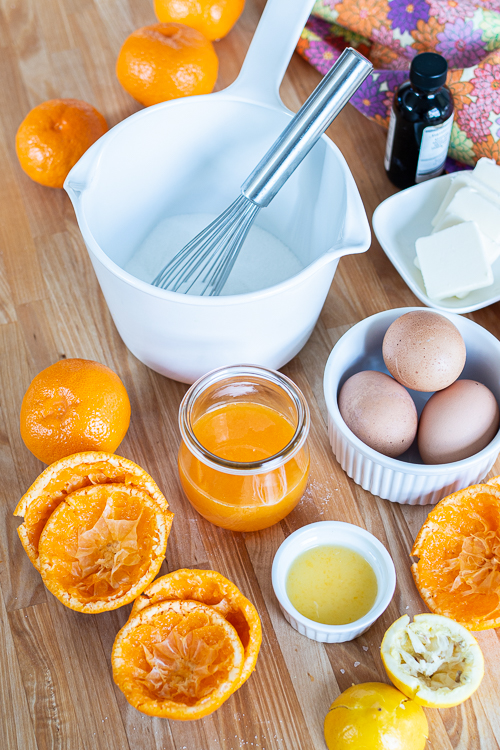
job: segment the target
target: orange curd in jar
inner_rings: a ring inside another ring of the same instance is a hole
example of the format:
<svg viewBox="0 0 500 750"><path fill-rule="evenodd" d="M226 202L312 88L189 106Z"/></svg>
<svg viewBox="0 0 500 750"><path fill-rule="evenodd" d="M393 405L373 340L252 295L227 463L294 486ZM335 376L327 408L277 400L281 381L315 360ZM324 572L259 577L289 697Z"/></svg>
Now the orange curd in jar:
<svg viewBox="0 0 500 750"><path fill-rule="evenodd" d="M259 367L247 366L233 366L219 369L202 378L190 388L181 405L179 419L183 440L180 447L178 463L182 486L193 507L206 519L219 526L237 531L253 531L265 528L281 520L295 507L305 491L309 469L309 454L306 442L309 426L309 411L303 395L294 383L280 373Z"/></svg>

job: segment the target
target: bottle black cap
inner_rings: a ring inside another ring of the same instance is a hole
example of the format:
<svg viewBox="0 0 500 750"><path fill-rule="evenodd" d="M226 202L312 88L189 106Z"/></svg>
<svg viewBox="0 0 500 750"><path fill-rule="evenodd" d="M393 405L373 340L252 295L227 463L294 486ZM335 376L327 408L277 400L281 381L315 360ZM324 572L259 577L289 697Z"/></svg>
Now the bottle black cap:
<svg viewBox="0 0 500 750"><path fill-rule="evenodd" d="M446 60L442 55L431 52L425 52L415 56L412 61L409 75L411 83L416 87L424 91L430 91L438 89L445 84L447 76L448 65Z"/></svg>

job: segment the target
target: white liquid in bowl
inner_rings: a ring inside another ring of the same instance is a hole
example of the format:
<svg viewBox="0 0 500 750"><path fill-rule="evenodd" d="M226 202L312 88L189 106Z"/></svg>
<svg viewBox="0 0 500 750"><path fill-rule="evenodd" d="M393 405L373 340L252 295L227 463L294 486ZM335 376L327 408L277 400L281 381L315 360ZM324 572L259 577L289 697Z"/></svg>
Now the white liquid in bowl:
<svg viewBox="0 0 500 750"><path fill-rule="evenodd" d="M304 267L293 252L275 236L253 224L238 257L233 269L222 291L222 296L249 293L270 287L284 281L300 272ZM165 218L152 230L127 263L124 268L130 274L146 282L150 283L169 260L217 216L210 214L186 214Z"/></svg>

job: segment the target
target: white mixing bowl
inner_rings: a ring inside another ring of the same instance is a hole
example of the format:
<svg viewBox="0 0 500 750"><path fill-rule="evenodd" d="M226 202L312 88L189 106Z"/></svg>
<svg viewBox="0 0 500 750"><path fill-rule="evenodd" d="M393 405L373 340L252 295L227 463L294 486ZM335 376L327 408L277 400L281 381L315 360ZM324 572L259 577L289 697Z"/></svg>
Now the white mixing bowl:
<svg viewBox="0 0 500 750"><path fill-rule="evenodd" d="M311 7L311 0L269 0L237 81L224 91L205 96L189 97L152 106L125 119L95 143L69 173L64 186L74 205L78 223L112 317L125 344L144 364L169 377L189 383L218 367L245 361L277 370L302 348L312 331L325 300L340 256L364 251L370 246L370 231L361 199L344 157L328 137L323 136L270 205L259 214L256 224L278 237L302 262L304 269L292 278L262 291L232 296L207 298L164 291L138 279L123 269L143 240L164 217L188 213L218 214L235 200L241 184L293 116L279 99L278 87Z"/></svg>

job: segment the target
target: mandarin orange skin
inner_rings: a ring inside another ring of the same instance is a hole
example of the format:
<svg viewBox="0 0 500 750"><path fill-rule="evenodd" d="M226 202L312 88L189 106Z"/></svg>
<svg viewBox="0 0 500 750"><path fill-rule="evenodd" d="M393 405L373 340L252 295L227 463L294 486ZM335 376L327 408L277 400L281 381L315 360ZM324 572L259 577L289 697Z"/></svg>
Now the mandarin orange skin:
<svg viewBox="0 0 500 750"><path fill-rule="evenodd" d="M21 167L31 179L45 186L57 188L62 188L67 174L89 147L109 129L103 116L92 106L84 101L73 99L55 99L41 103L29 112L19 127L16 136L16 151Z"/></svg>
<svg viewBox="0 0 500 750"><path fill-rule="evenodd" d="M429 514L416 538L411 552L412 556L419 558L412 566L412 574L421 597L432 612L452 619L473 632L500 627L500 590L497 583L499 566L497 555L487 551L491 544L494 548L500 545L500 489L492 479L491 483L473 485L443 498ZM464 560L464 568L477 577L478 585L474 591L466 580L458 578L460 555ZM465 551L468 545L476 541L477 549L468 554Z"/></svg>
<svg viewBox="0 0 500 750"><path fill-rule="evenodd" d="M127 484L103 483L78 489L71 493L53 510L44 527L39 541L39 569L45 585L65 606L80 612L93 613L113 610L134 600L155 577L164 559L173 516L169 511L165 512L147 492Z"/></svg>
<svg viewBox="0 0 500 750"><path fill-rule="evenodd" d="M217 709L231 696L239 682L244 660L243 647L233 626L212 607L198 601L161 601L144 609L128 620L116 636L111 656L114 681L134 708L148 715L183 721L203 718Z"/></svg>
<svg viewBox="0 0 500 750"><path fill-rule="evenodd" d="M179 22L198 30L209 40L217 40L226 36L239 18L244 8L244 0L154 0L154 10L159 22Z"/></svg>
<svg viewBox="0 0 500 750"><path fill-rule="evenodd" d="M137 29L125 41L119 53L116 66L116 74L121 85L131 96L145 106L150 106L161 102L192 95L209 94L213 89L218 75L218 59L211 42L198 30L179 23L161 23Z"/></svg>
<svg viewBox="0 0 500 750"><path fill-rule="evenodd" d="M24 519L22 524L16 528L22 544L34 567L40 570L39 553L39 541L46 524L54 511L65 498L76 490L98 484L105 484L109 487L121 484L144 491L152 497L163 513L170 529L173 516L168 509L168 503L158 486L147 472L135 463L121 456L106 452L91 451L73 454L51 464L40 474L20 500L14 511L14 515Z"/></svg>
<svg viewBox="0 0 500 750"><path fill-rule="evenodd" d="M48 464L75 453L86 451L104 451L113 453L122 441L128 429L131 411L128 395L120 378L109 367L90 360L76 359L65 359L55 363L41 372L33 379L24 396L21 407L20 420L21 436L27 448L39 459Z"/></svg>
<svg viewBox="0 0 500 750"><path fill-rule="evenodd" d="M197 601L211 606L221 614L235 629L244 649L244 657L243 670L233 689L237 690L251 675L255 667L262 639L262 632L260 618L254 606L239 590L233 583L216 571L192 569L179 569L154 580L135 601L129 619L135 616L145 608L164 601Z"/></svg>

